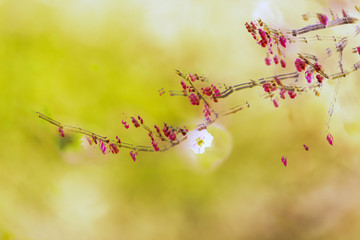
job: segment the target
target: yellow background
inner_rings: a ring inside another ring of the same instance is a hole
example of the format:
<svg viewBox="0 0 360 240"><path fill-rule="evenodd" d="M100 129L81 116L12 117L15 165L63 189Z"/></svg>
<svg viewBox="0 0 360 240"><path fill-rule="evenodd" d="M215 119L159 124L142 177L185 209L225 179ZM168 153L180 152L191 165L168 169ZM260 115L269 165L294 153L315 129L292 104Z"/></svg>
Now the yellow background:
<svg viewBox="0 0 360 240"><path fill-rule="evenodd" d="M334 140L334 148L326 142L326 127L327 113L334 91L334 83L326 83L319 98L309 92L292 100L282 101L277 110L268 99L261 97L262 89L255 89L238 93L219 103L221 109L248 101L252 104L250 108L220 120L214 138L220 145L205 158L190 156L183 147L179 146L164 153L141 153L134 164L127 150L121 150L118 155L101 155L100 151L84 150L80 145L79 136L61 139L55 127L38 118L35 112L40 111L66 124L77 125L110 137L119 135L123 141L134 142L141 141L142 133L124 131L121 122L124 116L141 115L149 125L164 123L194 126L201 120L201 109L190 105L188 100L180 97L159 96L158 89L180 89L180 80L173 70L203 74L212 81L231 85L276 74L279 70L264 64L265 53L245 30L244 23L260 16L272 27L297 28L307 25L301 18L302 13L327 11L329 7L340 14L343 7L354 13L354 2L317 1L288 1L130 0L0 0L0 239L110 239L360 239L359 149L359 120L358 73L345 79L341 85L333 119L330 125ZM303 45L298 43L289 48L289 58L301 50ZM284 167L281 162L282 155L288 155L288 168ZM315 53L317 48L315 44L306 46ZM324 49L334 43L320 42ZM302 143L310 146L309 153L302 148ZM357 58L351 55L348 66ZM295 71L289 62L289 71Z"/></svg>

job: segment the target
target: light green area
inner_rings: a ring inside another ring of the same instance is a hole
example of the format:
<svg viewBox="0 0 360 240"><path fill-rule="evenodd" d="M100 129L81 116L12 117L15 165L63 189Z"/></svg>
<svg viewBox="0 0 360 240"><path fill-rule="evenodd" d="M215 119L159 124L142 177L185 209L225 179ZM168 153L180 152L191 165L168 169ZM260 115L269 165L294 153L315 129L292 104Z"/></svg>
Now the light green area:
<svg viewBox="0 0 360 240"><path fill-rule="evenodd" d="M106 136L120 136L125 141L134 142L141 141L143 132L126 132L120 124L124 113L128 116L140 114L149 125L166 122L170 124L196 126L201 116L201 109L191 106L188 100L180 97L158 96L158 89L180 89L179 79L174 73L174 69L203 74L214 80L232 84L262 77L274 73L273 69L265 69L263 62L264 53L244 30L243 23L252 19L252 12L257 2L221 1L190 1L0 0L0 239L8 240L121 239L358 239L360 219L358 182L359 178L359 141L346 135L341 128L341 120L334 120L335 149L325 142L325 126L328 98L305 95L291 102L281 102L279 110L272 107L272 103L260 97L258 90L219 103L220 108L231 107L248 100L252 103L250 108L221 120L219 124L227 130L214 129L214 148L193 160L181 146L164 153L141 153L135 163L131 160L128 150L123 150L117 155L102 155L99 151L85 150L80 146L79 135L60 139L55 127L39 119L35 112L40 111L64 123L80 126ZM273 6L278 6L285 17L300 19L299 8L311 11L328 7L300 2L289 8L288 2L274 1ZM280 159L283 154L288 155L288 168L283 167ZM301 148L304 142L311 147L308 153Z"/></svg>

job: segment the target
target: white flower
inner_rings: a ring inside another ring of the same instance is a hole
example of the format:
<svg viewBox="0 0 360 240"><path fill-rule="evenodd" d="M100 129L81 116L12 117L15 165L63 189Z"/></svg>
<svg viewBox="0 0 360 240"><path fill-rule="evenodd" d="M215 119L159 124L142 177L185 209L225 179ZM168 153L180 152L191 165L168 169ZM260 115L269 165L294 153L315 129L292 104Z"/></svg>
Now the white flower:
<svg viewBox="0 0 360 240"><path fill-rule="evenodd" d="M205 147L210 147L211 145L213 140L213 136L205 129L204 129L200 131L196 130L191 131L188 135L188 141L189 147L197 154L201 153L200 154L204 153L205 149Z"/></svg>

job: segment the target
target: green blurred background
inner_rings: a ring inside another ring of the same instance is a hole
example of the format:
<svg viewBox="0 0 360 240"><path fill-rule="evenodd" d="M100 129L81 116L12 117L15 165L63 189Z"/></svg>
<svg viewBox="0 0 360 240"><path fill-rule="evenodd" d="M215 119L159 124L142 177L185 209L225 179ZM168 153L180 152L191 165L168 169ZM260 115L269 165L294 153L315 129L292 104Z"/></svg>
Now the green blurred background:
<svg viewBox="0 0 360 240"><path fill-rule="evenodd" d="M251 108L220 120L218 125L208 130L214 134L214 147L201 156L194 156L181 145L162 154L141 153L134 164L126 150L116 155L102 155L97 151L85 150L80 145L79 136L59 137L55 127L38 118L35 112L40 111L64 123L80 126L106 136L119 135L124 141L135 142L141 139L142 134L125 132L121 123L122 117L140 114L149 125L165 122L170 124L195 126L200 120L202 110L191 106L187 100L179 97L159 96L158 89L180 89L180 83L173 69L203 74L215 82L233 84L276 74L279 70L263 64L264 52L245 30L244 23L260 16L274 27L301 27L305 24L301 18L301 13L322 11L331 7L338 12L342 8L353 9L354 2L316 1L284 1L134 0L123 1L109 0L0 0L0 90L2 98L0 105L0 239L34 239L39 240L62 239L325 239L360 239L359 149L360 137L358 123L360 119L357 74L345 79L341 86L335 113L331 123L331 131L335 139L335 147L329 146L325 140L327 112L333 95L334 83L325 86L319 99L308 93L292 101L280 102L280 108L274 108L271 102L260 97L261 89L235 95L219 104L223 109L249 100ZM288 168L283 167L280 159L283 154L288 155ZM303 46L294 44L289 50L289 55L298 51ZM307 153L302 147L305 142L311 148Z"/></svg>

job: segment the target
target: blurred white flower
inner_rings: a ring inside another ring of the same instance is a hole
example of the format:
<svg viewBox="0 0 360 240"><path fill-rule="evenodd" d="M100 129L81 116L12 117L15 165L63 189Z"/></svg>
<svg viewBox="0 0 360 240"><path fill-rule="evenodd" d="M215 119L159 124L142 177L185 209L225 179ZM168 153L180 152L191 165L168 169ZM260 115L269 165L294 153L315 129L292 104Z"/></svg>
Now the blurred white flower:
<svg viewBox="0 0 360 240"><path fill-rule="evenodd" d="M82 136L80 140L81 144L84 148L84 149L88 150L89 148L93 148L94 146L92 145L92 141L89 137L85 136Z"/></svg>
<svg viewBox="0 0 360 240"><path fill-rule="evenodd" d="M200 131L196 130L191 131L188 135L188 143L190 148L197 154L203 154L205 150L206 147L210 147L211 145L213 140L213 136L205 129L204 129Z"/></svg>

